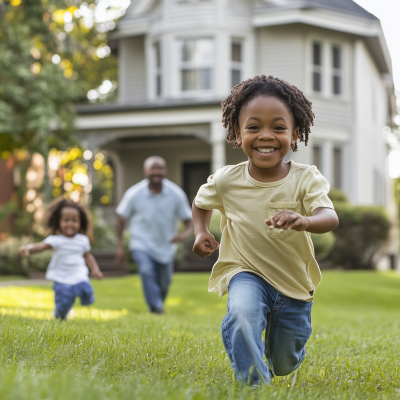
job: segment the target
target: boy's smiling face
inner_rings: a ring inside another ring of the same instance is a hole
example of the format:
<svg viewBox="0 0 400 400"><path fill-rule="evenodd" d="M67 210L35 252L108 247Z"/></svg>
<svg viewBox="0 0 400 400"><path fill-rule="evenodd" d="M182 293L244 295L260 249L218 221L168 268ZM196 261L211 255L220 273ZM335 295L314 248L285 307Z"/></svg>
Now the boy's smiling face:
<svg viewBox="0 0 400 400"><path fill-rule="evenodd" d="M293 146L296 142L299 134L299 130L294 124L294 117L286 105L282 101L275 97L268 97L260 95L250 101L242 110L239 117L239 127L235 127L236 138L241 145L252 166L261 169L280 169L285 156L289 153L292 144Z"/></svg>

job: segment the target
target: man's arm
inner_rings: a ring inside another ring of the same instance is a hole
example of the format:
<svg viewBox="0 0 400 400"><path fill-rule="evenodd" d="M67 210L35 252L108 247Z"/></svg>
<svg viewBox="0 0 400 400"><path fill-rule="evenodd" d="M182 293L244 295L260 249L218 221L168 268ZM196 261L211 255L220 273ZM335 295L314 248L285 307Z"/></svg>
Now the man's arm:
<svg viewBox="0 0 400 400"><path fill-rule="evenodd" d="M23 257L29 256L30 253L35 253L43 251L52 248L49 244L42 242L38 242L40 243L34 243L26 245L24 245L19 248L19 254L22 258Z"/></svg>
<svg viewBox="0 0 400 400"><path fill-rule="evenodd" d="M120 265L124 263L126 259L125 250L124 251L123 240L123 235L125 222L122 216L121 216L117 214L116 228L117 240L117 263Z"/></svg>
<svg viewBox="0 0 400 400"><path fill-rule="evenodd" d="M185 228L184 232L180 234L177 234L171 241L171 243L176 243L184 240L190 236L193 230L193 226L191 218L187 220L183 221Z"/></svg>
<svg viewBox="0 0 400 400"><path fill-rule="evenodd" d="M209 231L209 226L213 210L206 210L198 208L195 204L195 200L193 201L192 210L193 219L195 238L195 242L193 248L193 252L203 258L210 256L219 247L219 243L215 239L215 238Z"/></svg>
<svg viewBox="0 0 400 400"><path fill-rule="evenodd" d="M99 268L98 264L93 255L89 252L88 252L83 255L83 256L85 260L86 264L94 277L99 280L103 278L103 275Z"/></svg>

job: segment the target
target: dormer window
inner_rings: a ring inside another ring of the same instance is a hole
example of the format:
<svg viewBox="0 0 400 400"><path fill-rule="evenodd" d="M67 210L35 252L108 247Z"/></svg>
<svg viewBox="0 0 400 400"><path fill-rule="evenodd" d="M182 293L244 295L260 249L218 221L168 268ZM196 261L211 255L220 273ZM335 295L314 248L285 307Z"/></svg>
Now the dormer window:
<svg viewBox="0 0 400 400"><path fill-rule="evenodd" d="M212 88L214 53L214 43L212 39L183 39L180 44L181 66L181 91L202 91L211 90Z"/></svg>

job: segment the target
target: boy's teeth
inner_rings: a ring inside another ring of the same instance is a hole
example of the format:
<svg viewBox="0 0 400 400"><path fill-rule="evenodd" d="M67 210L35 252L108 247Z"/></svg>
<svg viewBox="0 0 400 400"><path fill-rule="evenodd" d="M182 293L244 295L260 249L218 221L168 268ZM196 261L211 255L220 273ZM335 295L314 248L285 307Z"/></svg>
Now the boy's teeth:
<svg viewBox="0 0 400 400"><path fill-rule="evenodd" d="M263 153L270 153L276 150L274 149L276 148L258 148L257 150Z"/></svg>

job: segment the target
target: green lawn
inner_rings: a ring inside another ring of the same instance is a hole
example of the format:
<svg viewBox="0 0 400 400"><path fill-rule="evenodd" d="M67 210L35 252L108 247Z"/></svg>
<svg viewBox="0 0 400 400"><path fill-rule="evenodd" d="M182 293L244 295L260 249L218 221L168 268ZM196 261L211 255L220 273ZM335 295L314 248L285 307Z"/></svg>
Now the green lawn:
<svg viewBox="0 0 400 400"><path fill-rule="evenodd" d="M94 307L89 309L77 307L75 317L66 323L50 320L49 315L53 307L52 287L0 287L1 366L0 371L0 399L98 400L169 399L347 399L400 399L400 275L374 272L324 272L322 283L317 292L313 310L313 334L307 346L307 356L299 370L287 377L277 378L270 387L262 387L256 390L238 385L234 380L220 337L220 324L225 312L227 297L219 299L217 294L207 292L208 274L176 274L167 305L167 315L156 316L146 313L139 280L136 276L94 282L97 299Z"/></svg>

